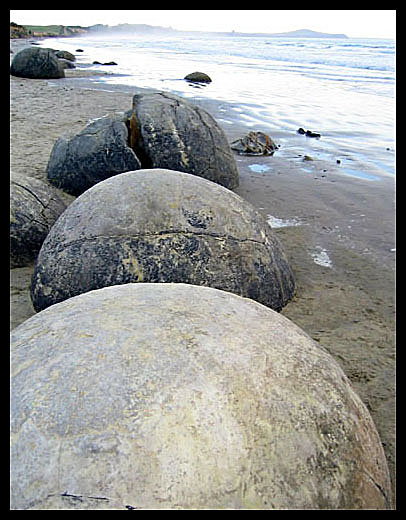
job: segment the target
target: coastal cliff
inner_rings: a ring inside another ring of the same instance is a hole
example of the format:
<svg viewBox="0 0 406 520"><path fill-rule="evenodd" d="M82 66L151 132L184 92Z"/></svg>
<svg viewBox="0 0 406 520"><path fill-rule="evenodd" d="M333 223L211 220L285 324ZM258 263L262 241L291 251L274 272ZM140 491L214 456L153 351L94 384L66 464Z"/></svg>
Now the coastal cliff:
<svg viewBox="0 0 406 520"><path fill-rule="evenodd" d="M19 25L13 22L10 22L10 37L11 39L22 38L26 38L32 36L29 32L26 28L26 27Z"/></svg>

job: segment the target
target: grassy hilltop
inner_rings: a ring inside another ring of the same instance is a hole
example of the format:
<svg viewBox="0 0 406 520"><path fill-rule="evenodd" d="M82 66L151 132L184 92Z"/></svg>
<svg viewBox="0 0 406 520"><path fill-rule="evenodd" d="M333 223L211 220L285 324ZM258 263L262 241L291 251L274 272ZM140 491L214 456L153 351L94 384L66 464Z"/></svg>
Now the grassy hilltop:
<svg viewBox="0 0 406 520"><path fill-rule="evenodd" d="M19 25L13 22L10 22L10 38L44 37L59 36L69 36L80 33L85 33L89 29L79 26L50 25L45 26L35 25Z"/></svg>

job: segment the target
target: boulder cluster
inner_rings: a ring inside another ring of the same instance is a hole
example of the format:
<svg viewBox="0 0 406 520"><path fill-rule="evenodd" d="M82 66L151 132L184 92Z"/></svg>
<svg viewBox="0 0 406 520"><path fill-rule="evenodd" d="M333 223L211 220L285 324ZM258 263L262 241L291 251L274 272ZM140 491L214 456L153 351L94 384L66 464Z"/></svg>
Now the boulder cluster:
<svg viewBox="0 0 406 520"><path fill-rule="evenodd" d="M91 123L77 135L68 137L61 136L54 145L47 168L47 176L50 183L74 195L78 195L95 184L112 175L142 168L164 168L188 173L202 177L232 189L238 187L238 171L224 131L207 111L179 97L162 92L134 96L132 109L126 112L103 117Z"/></svg>
<svg viewBox="0 0 406 520"><path fill-rule="evenodd" d="M30 294L37 313L13 330L11 336L11 509L390 509L391 497L388 468L380 440L370 414L333 358L292 322L278 313L295 295L295 279L283 246L263 216L249 203L232 191L239 183L238 167L223 130L207 111L166 91L134 95L131 109L94 120L76 135L60 136L53 145L46 171L47 181L14 181L11 186L11 267L18 267L35 261ZM60 77L64 70L60 60L72 61L67 54L44 49L29 50L13 62L12 73L29 77L41 70L42 77ZM276 147L266 134L254 133L238 143L241 153L272 154ZM67 208L59 199L57 188L77 197Z"/></svg>

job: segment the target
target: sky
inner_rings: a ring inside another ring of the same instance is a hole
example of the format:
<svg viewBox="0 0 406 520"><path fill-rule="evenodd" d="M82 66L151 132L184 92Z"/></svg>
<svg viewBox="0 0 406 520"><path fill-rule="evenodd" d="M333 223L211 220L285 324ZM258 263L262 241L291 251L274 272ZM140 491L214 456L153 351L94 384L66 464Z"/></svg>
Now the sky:
<svg viewBox="0 0 406 520"><path fill-rule="evenodd" d="M252 32L271 33L285 32L301 29L308 29L328 33L345 33L348 37L363 38L390 38L395 39L396 29L396 10L10 10L10 20L21 25L73 25L88 26L96 24L115 25L123 23L135 23L167 27L179 30L228 32L232 31L248 33Z"/></svg>

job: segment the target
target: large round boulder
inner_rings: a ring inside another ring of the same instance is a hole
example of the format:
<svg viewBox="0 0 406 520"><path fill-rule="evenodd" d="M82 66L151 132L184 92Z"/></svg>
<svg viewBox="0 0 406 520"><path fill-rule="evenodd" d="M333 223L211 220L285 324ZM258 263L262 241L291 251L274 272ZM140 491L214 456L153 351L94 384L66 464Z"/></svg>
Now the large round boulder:
<svg viewBox="0 0 406 520"><path fill-rule="evenodd" d="M59 216L67 207L57 193L56 189L42 181L34 178L16 178L10 181L10 268L26 266L34 261L48 232Z"/></svg>
<svg viewBox="0 0 406 520"><path fill-rule="evenodd" d="M251 300L211 288L180 284L129 284L92 291L53 306L25 321L11 333L11 509L374 509L390 509L391 493L387 464L377 431L370 415L333 358L287 318Z"/></svg>
<svg viewBox="0 0 406 520"><path fill-rule="evenodd" d="M46 79L63 78L65 77L64 68L55 55L54 51L51 49L45 49L37 47L27 47L18 52L14 57L10 67L10 72L13 76L36 79Z"/></svg>
<svg viewBox="0 0 406 520"><path fill-rule="evenodd" d="M95 184L109 177L123 172L135 170L141 167L140 161L128 144L128 130L124 113L116 113L99 118L89 124L80 132L72 137L60 137L56 142L52 150L47 167L47 177L49 182L68 193L77 196Z"/></svg>
<svg viewBox="0 0 406 520"><path fill-rule="evenodd" d="M32 301L36 311L81 293L107 286L136 282L181 282L214 287L246 296L279 310L291 299L295 288L292 272L280 243L265 220L248 202L224 187L194 175L162 169L151 169L124 173L101 182L78 197L58 220L45 241L38 256L32 281Z"/></svg>
<svg viewBox="0 0 406 520"><path fill-rule="evenodd" d="M236 188L239 182L237 166L224 131L207 111L177 96L161 92L140 94L134 96L131 120L131 146L139 157L144 168L165 168L193 174L218 183L230 189Z"/></svg>

